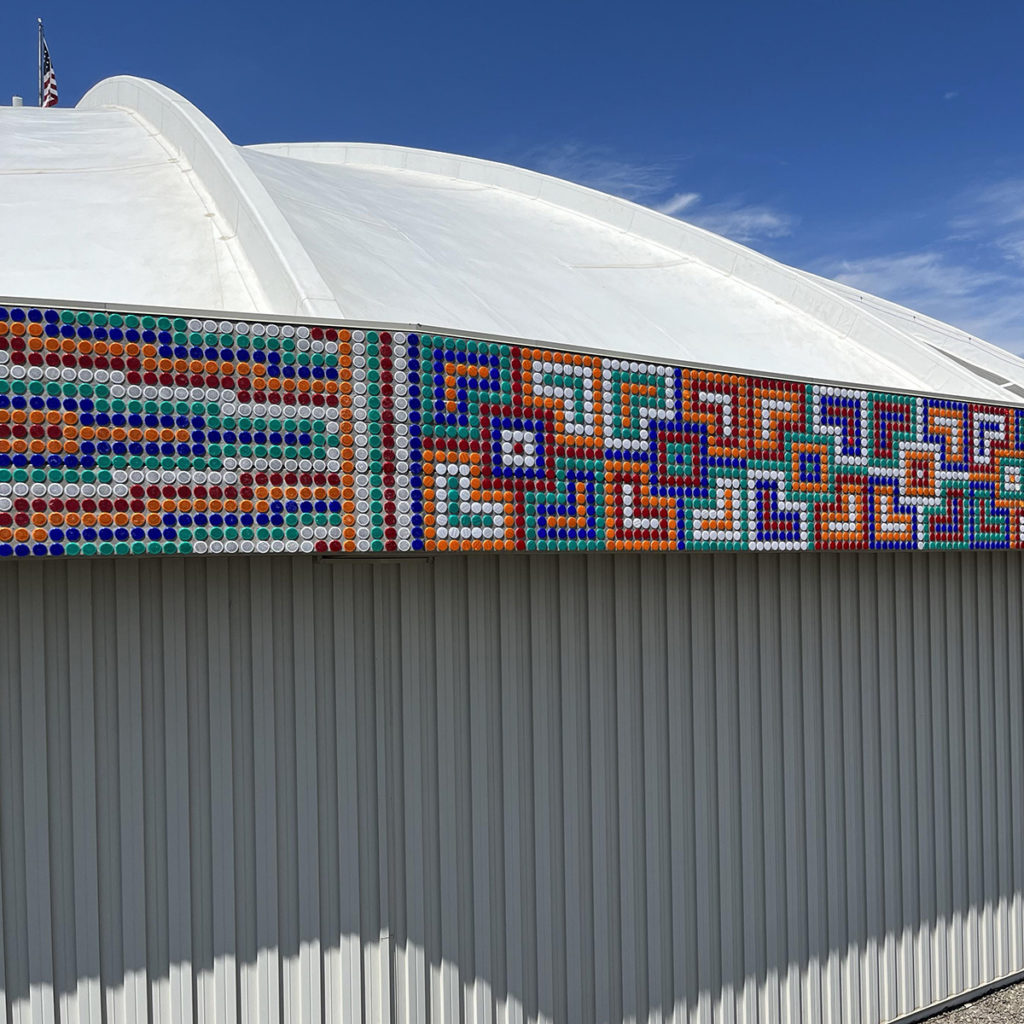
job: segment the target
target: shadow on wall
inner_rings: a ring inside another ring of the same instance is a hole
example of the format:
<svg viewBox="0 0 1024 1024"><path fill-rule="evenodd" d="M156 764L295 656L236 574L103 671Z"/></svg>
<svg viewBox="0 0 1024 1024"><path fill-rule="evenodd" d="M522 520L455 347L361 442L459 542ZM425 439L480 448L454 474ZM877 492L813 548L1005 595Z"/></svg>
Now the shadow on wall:
<svg viewBox="0 0 1024 1024"><path fill-rule="evenodd" d="M436 560L318 561L308 556L56 561L0 565L0 981L10 1014L23 1004L58 1018L256 1019L477 1020L621 1021L643 1019L854 1021L887 1019L1024 967L1024 714L1021 558L1013 552L952 554L439 556Z"/></svg>

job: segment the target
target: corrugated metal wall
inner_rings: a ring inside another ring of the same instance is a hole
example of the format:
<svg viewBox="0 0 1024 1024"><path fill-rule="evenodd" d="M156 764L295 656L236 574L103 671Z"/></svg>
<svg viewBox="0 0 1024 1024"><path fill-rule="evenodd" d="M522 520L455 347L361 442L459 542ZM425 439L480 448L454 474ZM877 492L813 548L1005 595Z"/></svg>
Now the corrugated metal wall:
<svg viewBox="0 0 1024 1024"><path fill-rule="evenodd" d="M874 1021L899 1014L1024 967L1024 730L1021 557L1015 553L873 555L441 556L434 561L320 562L305 556L27 562L0 566L0 982L10 1021L634 1021Z"/></svg>

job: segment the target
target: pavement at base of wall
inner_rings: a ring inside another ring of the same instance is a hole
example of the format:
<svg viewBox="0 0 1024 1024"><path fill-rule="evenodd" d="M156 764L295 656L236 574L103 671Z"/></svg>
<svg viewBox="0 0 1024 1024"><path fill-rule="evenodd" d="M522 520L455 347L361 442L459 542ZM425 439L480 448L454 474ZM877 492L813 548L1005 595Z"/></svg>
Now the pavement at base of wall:
<svg viewBox="0 0 1024 1024"><path fill-rule="evenodd" d="M1019 1024L1024 1024L1024 983L1017 983L929 1019L928 1024Z"/></svg>

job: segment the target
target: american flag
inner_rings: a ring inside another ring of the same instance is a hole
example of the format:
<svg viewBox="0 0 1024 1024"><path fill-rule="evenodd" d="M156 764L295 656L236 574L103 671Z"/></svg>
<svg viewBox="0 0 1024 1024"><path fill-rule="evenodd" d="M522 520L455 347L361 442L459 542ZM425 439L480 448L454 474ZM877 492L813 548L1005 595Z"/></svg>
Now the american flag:
<svg viewBox="0 0 1024 1024"><path fill-rule="evenodd" d="M51 61L47 45L43 39L42 46L42 90L41 107L47 107L56 106L58 102L58 91L55 73Z"/></svg>

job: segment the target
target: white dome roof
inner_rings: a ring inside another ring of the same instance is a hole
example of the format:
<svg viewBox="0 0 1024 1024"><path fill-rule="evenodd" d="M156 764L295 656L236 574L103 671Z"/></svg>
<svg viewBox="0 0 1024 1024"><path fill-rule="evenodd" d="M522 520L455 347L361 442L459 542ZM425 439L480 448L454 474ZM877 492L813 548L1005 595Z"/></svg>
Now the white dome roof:
<svg viewBox="0 0 1024 1024"><path fill-rule="evenodd" d="M1013 403L1024 395L1024 360L925 317L780 264L730 241L637 205L537 173L481 160L397 147L341 143L236 147L195 107L163 86L124 76L101 82L73 109L0 108L0 212L9 244L0 249L0 292L5 296L110 305L160 307L427 326L468 336L496 335L573 348L601 350L789 376L848 381L884 388L938 392Z"/></svg>

